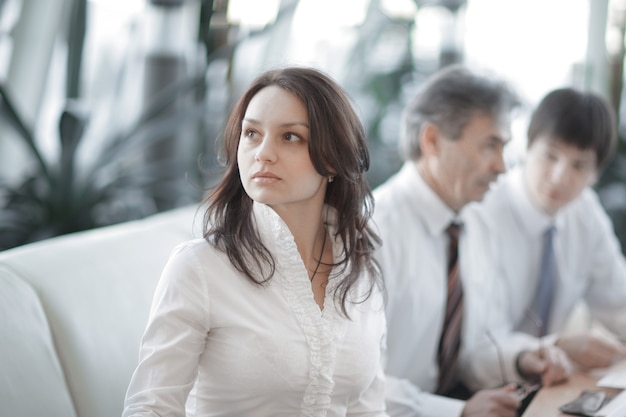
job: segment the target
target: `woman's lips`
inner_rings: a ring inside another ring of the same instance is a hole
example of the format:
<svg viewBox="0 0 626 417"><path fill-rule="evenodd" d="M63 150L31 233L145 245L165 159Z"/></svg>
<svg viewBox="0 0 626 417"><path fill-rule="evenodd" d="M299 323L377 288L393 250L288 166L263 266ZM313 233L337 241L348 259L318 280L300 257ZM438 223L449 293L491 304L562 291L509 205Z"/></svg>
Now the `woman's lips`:
<svg viewBox="0 0 626 417"><path fill-rule="evenodd" d="M255 173L252 177L253 181L257 182L258 183L269 183L279 181L280 179L277 175L273 174L274 173L263 171L265 172L259 172Z"/></svg>

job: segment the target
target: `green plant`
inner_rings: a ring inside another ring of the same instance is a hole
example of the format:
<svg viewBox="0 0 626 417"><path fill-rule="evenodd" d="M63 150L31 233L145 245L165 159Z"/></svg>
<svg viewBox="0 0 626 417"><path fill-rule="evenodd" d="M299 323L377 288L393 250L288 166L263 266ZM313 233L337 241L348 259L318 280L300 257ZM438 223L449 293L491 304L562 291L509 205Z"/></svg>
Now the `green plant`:
<svg viewBox="0 0 626 417"><path fill-rule="evenodd" d="M88 133L89 111L81 104L79 87L86 18L87 0L76 0L72 4L66 75L66 105L60 116L58 137L60 142L58 157L50 157L41 150L31 128L20 115L5 85L0 82L0 114L12 125L33 163L24 178L16 183L0 178L0 250L59 235L143 217L160 210L156 201L167 202L169 207L175 207L187 202L197 202L201 196L204 174L195 162L195 155L203 155L207 142L207 124L215 121L207 120L205 99L209 83L205 71L213 60L228 58L235 46L214 42L209 46L208 39L213 35L209 28L213 7L212 2L203 2L199 25L204 28L197 41L207 47L206 66L193 73L166 85L148 101L142 112L128 129L113 126L98 139L104 144L97 152L96 157L86 162L79 151L91 143ZM151 150L168 141L176 141L182 129L190 129L195 136L195 148L190 150L191 158L168 154L155 155Z"/></svg>
<svg viewBox="0 0 626 417"><path fill-rule="evenodd" d="M153 100L150 105L130 129L112 135L96 159L87 166L77 164L77 152L82 142L88 121L88 115L76 101L70 101L61 115L59 124L60 152L57 160L47 160L39 148L30 128L22 121L4 87L0 85L0 97L7 117L18 132L35 163L31 172L16 185L0 179L0 199L2 206L0 213L0 250L49 237L145 216L156 211L150 196L154 189L160 189L162 193L180 199L182 194L188 194L189 199L197 199L199 190L193 187L181 190L180 183L188 167L181 167L176 160L147 160L143 157L146 147L173 134L185 123L202 123L202 107L181 109L164 117L163 113L180 94L192 92L205 81L199 76L174 85Z"/></svg>

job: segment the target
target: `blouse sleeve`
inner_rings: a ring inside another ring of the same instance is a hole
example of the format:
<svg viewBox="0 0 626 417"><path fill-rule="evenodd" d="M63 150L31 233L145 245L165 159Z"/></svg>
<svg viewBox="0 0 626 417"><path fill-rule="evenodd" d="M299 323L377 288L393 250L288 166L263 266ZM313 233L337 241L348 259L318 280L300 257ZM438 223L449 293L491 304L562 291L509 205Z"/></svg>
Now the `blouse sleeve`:
<svg viewBox="0 0 626 417"><path fill-rule="evenodd" d="M142 339L139 355L139 363L131 379L126 396L123 417L154 416L184 416L186 399L193 386L197 373L199 358L204 350L206 338L210 327L209 318L209 301L208 286L199 274L201 270L188 246L181 245L173 252L164 269L154 295L147 326Z"/></svg>
<svg viewBox="0 0 626 417"><path fill-rule="evenodd" d="M386 397L388 414L393 417L412 417L416 416L425 417L457 417L461 416L465 406L465 401L433 394L422 390L407 380L388 376L387 379Z"/></svg>

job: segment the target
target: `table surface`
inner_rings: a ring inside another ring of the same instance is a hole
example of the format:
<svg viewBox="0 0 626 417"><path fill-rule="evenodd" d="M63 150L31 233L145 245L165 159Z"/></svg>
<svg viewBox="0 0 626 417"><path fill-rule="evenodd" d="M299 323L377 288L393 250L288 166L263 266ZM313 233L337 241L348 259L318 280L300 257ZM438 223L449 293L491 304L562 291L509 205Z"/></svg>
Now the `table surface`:
<svg viewBox="0 0 626 417"><path fill-rule="evenodd" d="M533 400L524 413L522 417L551 417L570 416L559 411L560 406L577 398L583 389L599 390L604 390L610 395L616 395L620 390L608 388L598 387L596 385L597 378L583 373L574 373L566 383L561 384L550 387L542 388L536 395Z"/></svg>

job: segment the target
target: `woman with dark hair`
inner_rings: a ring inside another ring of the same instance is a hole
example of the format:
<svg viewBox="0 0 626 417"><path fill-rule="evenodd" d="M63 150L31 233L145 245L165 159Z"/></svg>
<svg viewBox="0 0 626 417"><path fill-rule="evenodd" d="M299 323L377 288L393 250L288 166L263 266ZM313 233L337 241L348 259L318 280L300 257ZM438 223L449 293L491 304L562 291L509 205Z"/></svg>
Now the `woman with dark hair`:
<svg viewBox="0 0 626 417"><path fill-rule="evenodd" d="M288 68L266 72L257 78L239 100L227 121L223 139L226 170L222 179L205 198L204 238L184 243L175 249L159 281L140 352L140 361L128 388L124 416L166 415L171 416L385 416L383 378L380 360L386 330L378 270L371 254L379 239L368 227L373 202L364 173L370 164L363 128L343 90L325 74L311 68Z"/></svg>

